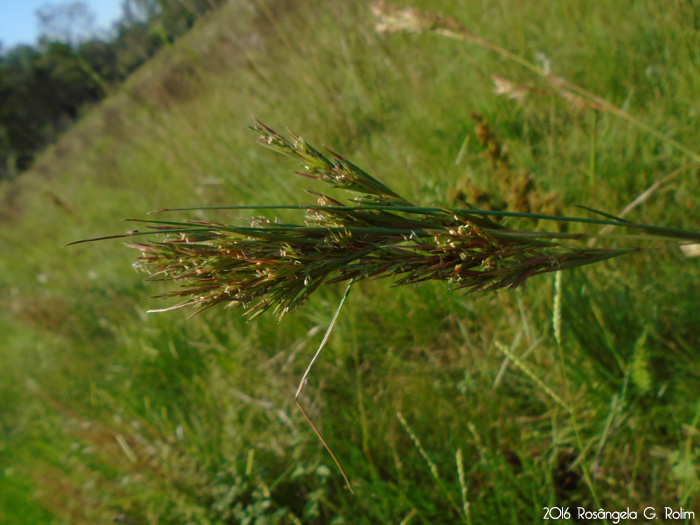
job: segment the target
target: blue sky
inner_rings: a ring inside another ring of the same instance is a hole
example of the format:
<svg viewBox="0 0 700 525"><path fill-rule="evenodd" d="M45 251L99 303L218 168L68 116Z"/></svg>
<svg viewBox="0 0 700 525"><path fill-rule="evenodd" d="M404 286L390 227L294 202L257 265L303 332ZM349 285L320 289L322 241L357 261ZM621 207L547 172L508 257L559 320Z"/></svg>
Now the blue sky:
<svg viewBox="0 0 700 525"><path fill-rule="evenodd" d="M37 9L50 5L70 4L74 0L0 0L0 41L5 51L20 44L33 44L37 43L39 25L35 13ZM82 0L88 6L95 16L95 25L97 30L105 31L110 29L115 21L121 17L123 0Z"/></svg>

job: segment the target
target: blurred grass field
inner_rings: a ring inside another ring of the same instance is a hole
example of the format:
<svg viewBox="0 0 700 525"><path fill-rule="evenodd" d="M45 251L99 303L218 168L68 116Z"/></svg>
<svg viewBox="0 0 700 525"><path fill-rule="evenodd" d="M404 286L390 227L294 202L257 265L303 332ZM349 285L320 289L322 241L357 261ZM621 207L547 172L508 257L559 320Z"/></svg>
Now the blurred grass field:
<svg viewBox="0 0 700 525"><path fill-rule="evenodd" d="M60 248L70 241L130 230L121 220L159 208L235 204L294 204L310 201L303 191L317 184L292 174L294 164L256 145L250 115L280 130L284 127L338 152L420 205L527 206L582 216L579 204L616 214L656 182L664 180L627 218L650 224L700 231L698 163L611 113L575 108L530 72L485 49L432 34L378 35L367 2L235 1L205 18L186 36L152 60L43 154L32 170L0 186L0 359L0 523L169 523L525 523L542 521L547 506L617 511L654 507L664 523L663 507L700 513L700 265L677 250L648 251L562 274L558 293L552 276L534 277L522 291L464 295L438 283L392 288L387 281L356 284L304 392L303 401L353 482L354 497L293 402L295 389L342 296L342 285L324 288L298 312L279 321L267 315L248 323L239 311L213 309L191 319L182 311L147 316L146 309L168 306L152 296L168 289L167 283L147 283L129 267L136 256L115 240ZM453 16L473 32L533 62L541 52L559 76L584 87L691 149L700 153L700 7L691 2L473 2L448 0L405 4ZM493 74L532 90L521 102L494 94ZM226 212L182 212L182 217L227 221ZM562 332L553 330L557 303Z"/></svg>

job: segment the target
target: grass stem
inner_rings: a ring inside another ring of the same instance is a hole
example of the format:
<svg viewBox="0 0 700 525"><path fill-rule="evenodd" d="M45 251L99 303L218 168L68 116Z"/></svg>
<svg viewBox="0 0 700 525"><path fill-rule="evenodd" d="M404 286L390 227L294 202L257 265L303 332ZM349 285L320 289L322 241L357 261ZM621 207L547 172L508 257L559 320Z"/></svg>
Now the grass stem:
<svg viewBox="0 0 700 525"><path fill-rule="evenodd" d="M330 455L341 473L348 489L354 494L350 481L339 461L306 411L299 399L302 390L308 379L308 377L315 362L326 344L335 325L339 315L353 285L353 280L348 285L343 295L326 332L317 351L309 363L301 380L295 395L295 402L307 421L314 431L318 438Z"/></svg>

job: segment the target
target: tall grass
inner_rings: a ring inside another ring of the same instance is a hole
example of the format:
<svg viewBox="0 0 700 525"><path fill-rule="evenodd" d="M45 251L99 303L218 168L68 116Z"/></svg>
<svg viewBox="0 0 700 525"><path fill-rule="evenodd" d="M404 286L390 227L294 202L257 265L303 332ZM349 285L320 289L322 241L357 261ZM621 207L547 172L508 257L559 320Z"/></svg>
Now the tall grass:
<svg viewBox="0 0 700 525"><path fill-rule="evenodd" d="M462 209L479 194L490 211L502 210L496 197L514 186L536 208L551 193L559 210L532 209L543 214L580 216L579 203L617 214L646 189L687 163L687 157L609 113L574 112L568 102L555 94L529 94L520 102L493 94L492 74L535 88L535 78L489 51L447 39L375 34L372 12L360 3L280 2L247 10L231 4L137 74L126 88L67 135L29 172L2 190L1 326L5 369L0 386L0 521L26 523L96 523L120 519L136 523L345 522L504 522L541 520L543 506L595 506L593 493L609 509L673 506L697 511L697 332L698 272L696 261L675 250L640 252L565 273L559 291L561 362L552 324L553 286L547 276L534 276L520 292L462 295L431 281L392 289L382 280L354 285L352 295L300 398L354 483L353 497L294 404L294 392L343 291L338 285L318 288L304 307L280 321L265 315L248 322L239 315L212 309L187 321L181 312L150 316L143 309L164 306L150 295L172 291L171 283L146 283L129 269L133 254L108 242L58 249L71 240L105 235L121 219L159 208L299 202L296 195L315 181L283 175L289 164L250 145L249 113L275 125L289 124L335 149L419 207ZM695 112L697 34L688 5L612 4L471 3L459 1L417 6L442 11L486 39L533 62L538 50L549 56L556 74L597 94L693 150L699 150ZM636 223L697 231L697 169L691 166L666 182L625 218ZM190 85L185 96L154 88L169 59L189 64L180 77ZM241 213L229 210L190 210L177 219L232 224ZM280 220L292 223L294 210L277 210ZM501 160L488 153L493 143L501 144ZM485 123L492 135L483 143Z"/></svg>

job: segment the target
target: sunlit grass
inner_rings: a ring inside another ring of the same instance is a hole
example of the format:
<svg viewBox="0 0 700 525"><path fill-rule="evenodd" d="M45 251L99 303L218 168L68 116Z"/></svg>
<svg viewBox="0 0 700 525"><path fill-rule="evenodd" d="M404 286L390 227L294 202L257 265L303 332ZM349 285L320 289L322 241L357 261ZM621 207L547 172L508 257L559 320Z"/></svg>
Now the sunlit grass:
<svg viewBox="0 0 700 525"><path fill-rule="evenodd" d="M585 458L591 484L605 509L681 506L697 511L698 286L698 263L675 250L644 252L564 273L560 291L562 365L552 324L553 284L549 276L534 276L523 291L464 296L435 282L393 288L385 281L356 285L304 392L306 407L352 479L356 495L352 496L294 404L294 391L341 297L343 284L321 288L295 313L280 321L264 315L249 323L236 312L210 310L188 321L183 311L147 316L143 311L165 306L151 296L171 290L169 284L146 283L129 268L135 254L114 242L59 248L70 241L128 231L136 226L119 221L159 208L297 202L302 190L315 182L287 174L290 164L254 145L248 128L251 113L277 129L289 124L311 143L329 146L420 207L460 207L480 190L492 210L523 174L533 179L527 203L554 192L560 214L579 215L578 203L616 214L656 181L689 163L687 157L612 115L577 112L561 96L532 94L520 102L493 94L492 74L535 86L538 78L483 49L467 49L462 42L424 35L376 35L372 11L364 4L281 3L260 15L229 6L168 51L196 73L180 93L147 79L177 72L160 57L46 154L34 171L3 187L0 288L3 376L0 387L1 522L96 523L122 519L137 523L237 523L263 515L271 522L333 523L531 522L542 520L542 506L596 506L580 462ZM550 58L556 74L602 97L697 152L697 35L686 7L636 3L629 9L610 4L479 3L454 1L419 5L454 17L472 31L533 62L540 51ZM690 167L667 181L626 218L636 222L698 231L697 168ZM508 159L490 157L476 130L475 111L486 122ZM186 219L230 223L241 212L188 211ZM522 366L499 350L506 347Z"/></svg>

